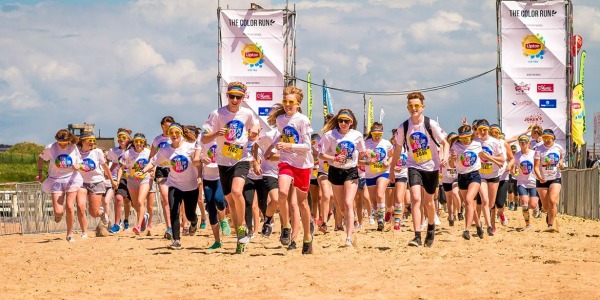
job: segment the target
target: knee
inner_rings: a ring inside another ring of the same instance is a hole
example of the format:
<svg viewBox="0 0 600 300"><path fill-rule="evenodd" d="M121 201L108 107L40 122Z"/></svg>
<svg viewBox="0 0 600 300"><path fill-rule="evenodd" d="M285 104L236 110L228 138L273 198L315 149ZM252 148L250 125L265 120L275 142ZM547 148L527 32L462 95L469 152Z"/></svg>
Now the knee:
<svg viewBox="0 0 600 300"><path fill-rule="evenodd" d="M238 199L243 198L243 191L239 190L233 190L232 189L231 194L235 199Z"/></svg>

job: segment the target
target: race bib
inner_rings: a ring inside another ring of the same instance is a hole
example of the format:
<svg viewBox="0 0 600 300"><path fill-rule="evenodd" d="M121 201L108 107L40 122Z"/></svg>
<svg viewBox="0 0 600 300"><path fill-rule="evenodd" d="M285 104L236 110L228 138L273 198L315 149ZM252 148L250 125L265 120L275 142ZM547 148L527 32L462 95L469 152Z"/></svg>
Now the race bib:
<svg viewBox="0 0 600 300"><path fill-rule="evenodd" d="M323 163L323 167L324 171L328 173L329 169L329 165L327 161L324 161Z"/></svg>
<svg viewBox="0 0 600 300"><path fill-rule="evenodd" d="M371 164L370 167L370 171L374 173L377 173L384 172L386 168L384 165L383 161L387 158L387 152L382 148L378 147L371 151L370 151L369 155L370 155L372 160L373 158L376 162Z"/></svg>
<svg viewBox="0 0 600 300"><path fill-rule="evenodd" d="M430 150L429 147L426 149L421 149L414 151L413 152L413 158L415 162L420 164L423 163L430 161L432 159L432 155Z"/></svg>
<svg viewBox="0 0 600 300"><path fill-rule="evenodd" d="M456 178L457 176L457 172L455 168L449 168L451 169L446 169L446 173L448 178Z"/></svg>
<svg viewBox="0 0 600 300"><path fill-rule="evenodd" d="M480 173L483 174L492 174L492 163L489 163L485 162L487 163L482 163L481 166Z"/></svg>
<svg viewBox="0 0 600 300"><path fill-rule="evenodd" d="M243 152L243 147L241 146L225 142L222 150L222 154L226 157L236 160L241 160Z"/></svg>
<svg viewBox="0 0 600 300"><path fill-rule="evenodd" d="M318 175L318 169L313 169L312 172L313 177L317 177Z"/></svg>
<svg viewBox="0 0 600 300"><path fill-rule="evenodd" d="M542 175L546 178L555 176L557 173L557 166L555 165L546 165L541 168L542 170Z"/></svg>

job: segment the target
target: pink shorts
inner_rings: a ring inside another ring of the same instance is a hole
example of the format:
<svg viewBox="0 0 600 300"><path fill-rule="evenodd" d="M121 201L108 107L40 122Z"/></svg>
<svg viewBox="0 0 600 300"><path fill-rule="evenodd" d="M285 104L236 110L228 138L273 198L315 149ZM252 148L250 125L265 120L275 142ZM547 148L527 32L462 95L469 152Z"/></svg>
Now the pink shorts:
<svg viewBox="0 0 600 300"><path fill-rule="evenodd" d="M302 169L291 166L287 163L278 163L279 171L279 175L285 175L290 176L293 180L293 186L304 192L308 192L310 183L310 179L312 168Z"/></svg>

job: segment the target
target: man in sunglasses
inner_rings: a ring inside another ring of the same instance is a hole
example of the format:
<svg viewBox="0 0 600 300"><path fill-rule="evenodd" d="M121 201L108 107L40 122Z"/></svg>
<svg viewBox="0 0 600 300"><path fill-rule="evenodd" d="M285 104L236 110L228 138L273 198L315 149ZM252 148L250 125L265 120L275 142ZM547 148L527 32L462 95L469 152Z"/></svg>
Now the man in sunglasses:
<svg viewBox="0 0 600 300"><path fill-rule="evenodd" d="M421 237L421 213L420 208L423 204L429 222L425 242L429 248L434 243L435 227L434 221L435 217L434 196L438 183L438 173L440 166L446 165L449 154L449 145L446 139L446 134L437 123L422 114L425 107L423 103L425 98L419 91L408 94L407 109L411 117L398 127L396 138L396 145L406 145L408 150L406 165L408 169L408 181L411 193L411 205L415 238L407 245L418 247L422 246ZM395 147L391 165L395 166L400 156L402 147ZM396 182L393 176L390 181Z"/></svg>
<svg viewBox="0 0 600 300"><path fill-rule="evenodd" d="M258 118L251 109L240 106L246 95L246 85L240 82L233 82L228 85L226 94L228 99L228 104L212 112L203 127L209 132L203 134L202 141L205 144L217 139L216 160L219 170L219 174L225 198L231 211L232 220L237 234L238 241L235 253L242 253L250 240L247 227L243 225L245 216L245 201L243 195L243 189L252 158L251 148L246 147L248 140L255 140L258 135L258 131L260 127Z"/></svg>

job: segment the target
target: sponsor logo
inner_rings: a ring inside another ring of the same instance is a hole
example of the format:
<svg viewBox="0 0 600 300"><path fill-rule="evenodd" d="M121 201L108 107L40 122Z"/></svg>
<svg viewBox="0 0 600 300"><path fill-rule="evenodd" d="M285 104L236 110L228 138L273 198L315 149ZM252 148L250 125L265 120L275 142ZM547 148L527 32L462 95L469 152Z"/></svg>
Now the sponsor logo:
<svg viewBox="0 0 600 300"><path fill-rule="evenodd" d="M513 101L511 104L514 106L529 106L533 105L533 101L529 100L524 100L526 101Z"/></svg>
<svg viewBox="0 0 600 300"><path fill-rule="evenodd" d="M550 93L554 92L554 84L537 84L537 92L540 93Z"/></svg>
<svg viewBox="0 0 600 300"><path fill-rule="evenodd" d="M541 113L535 113L537 114L533 114L526 116L523 120L523 121L529 124L542 124L543 122L543 117Z"/></svg>
<svg viewBox="0 0 600 300"><path fill-rule="evenodd" d="M572 109L577 109L575 110L581 109L581 104L579 103L572 103Z"/></svg>
<svg viewBox="0 0 600 300"><path fill-rule="evenodd" d="M248 66L251 68L248 70L255 70L263 67L264 59L263 47L258 44L245 44L241 52L242 60L243 64Z"/></svg>
<svg viewBox="0 0 600 300"><path fill-rule="evenodd" d="M543 37L539 34L533 35L526 35L523 39L521 43L524 56L528 58L530 63L536 63L540 60L544 60L545 50L545 41Z"/></svg>
<svg viewBox="0 0 600 300"><path fill-rule="evenodd" d="M517 94L527 94L530 90L530 84L527 84L523 82L519 83L515 83L515 90Z"/></svg>
<svg viewBox="0 0 600 300"><path fill-rule="evenodd" d="M271 109L271 107L259 107L258 110L258 115L261 116L267 116L269 113Z"/></svg>
<svg viewBox="0 0 600 300"><path fill-rule="evenodd" d="M256 95L256 100L259 101L269 101L273 100L273 92L257 92Z"/></svg>
<svg viewBox="0 0 600 300"><path fill-rule="evenodd" d="M539 102L539 107L542 108L556 108L557 106L557 100L555 99L540 99Z"/></svg>

